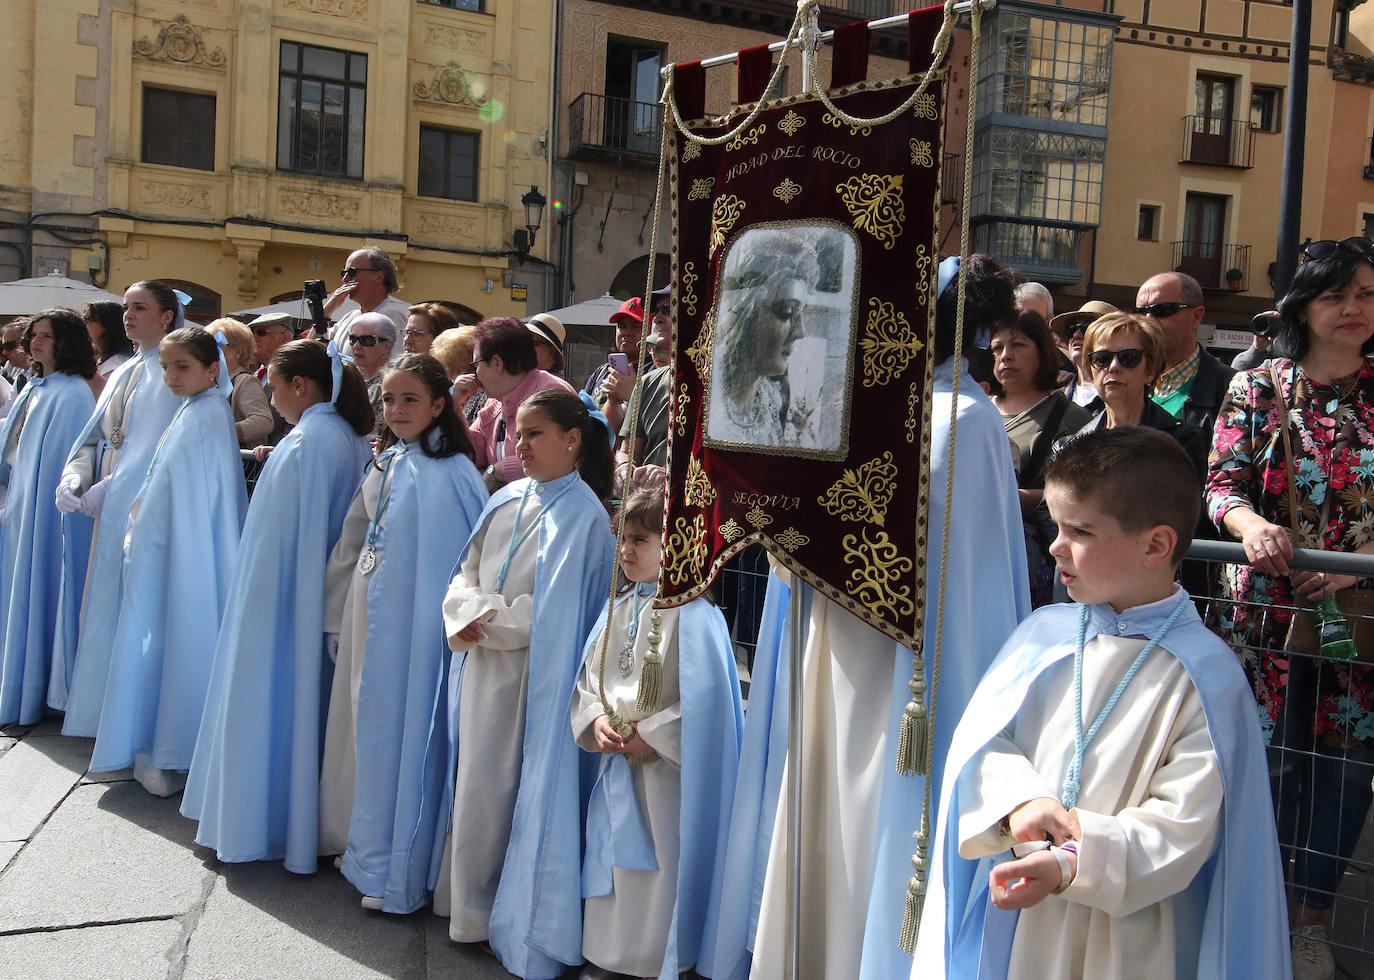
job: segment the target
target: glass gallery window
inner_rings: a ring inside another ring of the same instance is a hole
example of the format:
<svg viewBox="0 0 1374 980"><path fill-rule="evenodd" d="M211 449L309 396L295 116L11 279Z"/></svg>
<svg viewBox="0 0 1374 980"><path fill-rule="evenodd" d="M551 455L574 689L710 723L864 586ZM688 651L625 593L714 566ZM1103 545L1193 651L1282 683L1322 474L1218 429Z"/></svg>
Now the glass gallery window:
<svg viewBox="0 0 1374 980"><path fill-rule="evenodd" d="M367 65L367 55L283 41L280 48L280 61L277 166L280 170L320 176L361 180L363 175Z"/></svg>

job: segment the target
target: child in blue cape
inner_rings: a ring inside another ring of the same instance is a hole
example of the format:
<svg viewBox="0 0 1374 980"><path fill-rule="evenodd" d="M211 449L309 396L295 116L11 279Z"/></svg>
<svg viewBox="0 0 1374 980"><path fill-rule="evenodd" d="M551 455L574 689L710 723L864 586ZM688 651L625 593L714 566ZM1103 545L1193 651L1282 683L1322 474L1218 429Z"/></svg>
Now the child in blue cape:
<svg viewBox="0 0 1374 980"><path fill-rule="evenodd" d="M183 400L152 456L145 480L130 509L126 533L122 599L110 655L110 666L90 768L98 772L134 767L135 777L151 792L165 797L181 789L190 765L206 697L215 642L225 609L229 583L235 571L246 495L232 411L227 399L229 380L214 336L194 325L170 332L159 344L159 357L167 389Z"/></svg>
<svg viewBox="0 0 1374 980"><path fill-rule="evenodd" d="M445 679L442 604L447 581L488 498L484 481L472 461L472 447L464 421L456 414L446 374L438 361L426 354L406 354L383 371L381 384L384 425L379 452L351 506L328 567L326 629L339 636L320 785L320 853L343 853L342 874L361 891L363 908L408 914L426 903L448 755L442 691Z"/></svg>
<svg viewBox="0 0 1374 980"><path fill-rule="evenodd" d="M1050 552L1075 604L1043 606L1017 628L977 688L953 737L934 844L934 862L911 978L960 978L1280 978L1290 976L1285 900L1263 748L1253 696L1234 653L1203 625L1188 594L1174 580L1199 515L1201 491L1195 469L1174 440L1152 429L1124 427L1100 430L1073 440L1047 468L1045 497L1059 531Z"/></svg>
<svg viewBox="0 0 1374 980"><path fill-rule="evenodd" d="M91 543L66 536L61 589L62 617L79 619L79 633L59 633L54 650L48 705L64 712L63 735L93 738L96 734L110 666L111 645L121 605L125 534L133 500L144 484L153 453L182 401L165 385L159 365L159 343L167 333L184 325L184 312L178 294L163 282L147 280L134 283L124 293L123 323L129 339L139 344L139 353L111 373L85 426L74 440L55 494L56 510L66 515L79 513L94 520Z"/></svg>
<svg viewBox="0 0 1374 980"><path fill-rule="evenodd" d="M0 431L0 576L0 724L38 724L47 704L53 650L60 636L67 638L66 649L72 649L78 622L73 605L64 614L59 599L63 574L76 581L84 578L91 532L90 518L78 513L63 515L52 504L69 449L94 409L95 401L89 381L96 371L95 353L82 319L70 310L54 309L36 313L25 330L24 344L37 370L14 401ZM64 537L73 545L64 551Z"/></svg>
<svg viewBox="0 0 1374 980"><path fill-rule="evenodd" d="M375 426L362 375L338 351L313 340L287 342L272 356L267 373L275 409L293 428L274 448L257 450L267 458L249 507L242 540L240 562L231 585L224 624L217 638L212 676L197 747L181 808L184 815L200 821L195 841L214 850L220 861L282 860L289 871L306 874L317 870L318 786L324 716L333 668L325 643L326 565L371 452L367 440Z"/></svg>
<svg viewBox="0 0 1374 980"><path fill-rule="evenodd" d="M656 467L638 471L624 505L620 566L630 586L611 606L609 636L604 638L606 609L588 638L572 707L572 733L580 748L600 754L600 764L588 811L583 875L583 955L592 966L582 972L584 978L620 975L672 978L696 964L713 868L723 850L743 728L740 690L728 627L720 611L705 596L675 608L653 609L652 600L661 568L665 473Z"/></svg>
<svg viewBox="0 0 1374 980"><path fill-rule="evenodd" d="M592 761L570 739L566 721L585 639L607 597L614 545L603 501L611 491L612 465L606 429L574 394L553 389L533 394L517 411L516 449L526 477L504 486L489 499L443 602L445 632L455 656L449 684L450 737L456 753L449 838L435 894L435 911L451 915L450 937L459 942L488 941L508 971L528 980L551 980L582 960L581 915L582 769Z"/></svg>

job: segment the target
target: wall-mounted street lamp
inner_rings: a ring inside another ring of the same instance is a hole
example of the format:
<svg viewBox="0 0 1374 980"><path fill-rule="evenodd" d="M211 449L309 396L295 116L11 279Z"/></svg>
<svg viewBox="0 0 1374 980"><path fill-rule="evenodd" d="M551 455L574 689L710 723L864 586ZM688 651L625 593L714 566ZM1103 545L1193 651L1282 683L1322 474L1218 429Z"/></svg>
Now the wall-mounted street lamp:
<svg viewBox="0 0 1374 980"><path fill-rule="evenodd" d="M521 258L529 253L533 246L537 232L541 226L543 213L547 200L540 192L537 186L532 186L529 192L522 196L521 202L525 210L525 228L515 230L513 237L515 247Z"/></svg>

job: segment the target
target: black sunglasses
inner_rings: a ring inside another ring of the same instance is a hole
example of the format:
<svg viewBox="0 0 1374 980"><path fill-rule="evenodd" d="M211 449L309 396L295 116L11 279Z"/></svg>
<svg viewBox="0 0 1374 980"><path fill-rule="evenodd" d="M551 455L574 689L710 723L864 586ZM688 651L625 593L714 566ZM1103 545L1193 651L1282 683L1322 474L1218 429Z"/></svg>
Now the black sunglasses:
<svg viewBox="0 0 1374 980"><path fill-rule="evenodd" d="M1088 357L1089 363L1093 369L1103 371L1107 370L1115 359L1126 369L1133 369L1141 363L1143 358L1143 350L1136 348L1128 348L1114 351L1110 350L1095 350Z"/></svg>
<svg viewBox="0 0 1374 980"><path fill-rule="evenodd" d="M354 278L359 274L365 272L374 272L379 271L373 268L361 268L347 267L340 271L341 278L345 280Z"/></svg>
<svg viewBox="0 0 1374 980"><path fill-rule="evenodd" d="M1301 254L1308 261L1317 261L1326 259L1342 250L1350 252L1364 259L1374 261L1374 244L1370 240L1360 236L1354 236L1341 241L1330 240L1310 241L1302 246Z"/></svg>
<svg viewBox="0 0 1374 980"><path fill-rule="evenodd" d="M267 326L256 326L251 328L254 335L258 337L267 337L277 326L281 326L282 329L291 330L284 324L280 325Z"/></svg>
<svg viewBox="0 0 1374 980"><path fill-rule="evenodd" d="M1150 316L1158 319L1170 317L1183 310L1194 308L1196 304L1191 304L1175 302L1160 302L1145 306L1135 306L1134 314Z"/></svg>
<svg viewBox="0 0 1374 980"><path fill-rule="evenodd" d="M8 353L9 352L18 349L21 345L22 341L12 341L8 342L0 343L0 352Z"/></svg>
<svg viewBox="0 0 1374 980"><path fill-rule="evenodd" d="M366 335L362 336L349 334L348 339L349 345L356 345L368 348L376 346L382 339L374 335Z"/></svg>

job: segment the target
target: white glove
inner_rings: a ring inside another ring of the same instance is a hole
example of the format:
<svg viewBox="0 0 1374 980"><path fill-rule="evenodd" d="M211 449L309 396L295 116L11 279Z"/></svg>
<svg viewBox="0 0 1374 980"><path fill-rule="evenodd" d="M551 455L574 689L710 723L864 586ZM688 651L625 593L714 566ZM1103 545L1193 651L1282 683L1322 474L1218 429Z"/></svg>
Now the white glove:
<svg viewBox="0 0 1374 980"><path fill-rule="evenodd" d="M339 643L339 634L335 633L324 633L324 640L325 651L331 663L336 662Z"/></svg>
<svg viewBox="0 0 1374 980"><path fill-rule="evenodd" d="M94 518L100 513L107 490L108 478L93 485L79 499L79 508L81 513Z"/></svg>
<svg viewBox="0 0 1374 980"><path fill-rule="evenodd" d="M80 485L80 477L75 474L66 474L60 480L56 490L56 509L63 514L77 513L81 508L80 498L75 494Z"/></svg>

